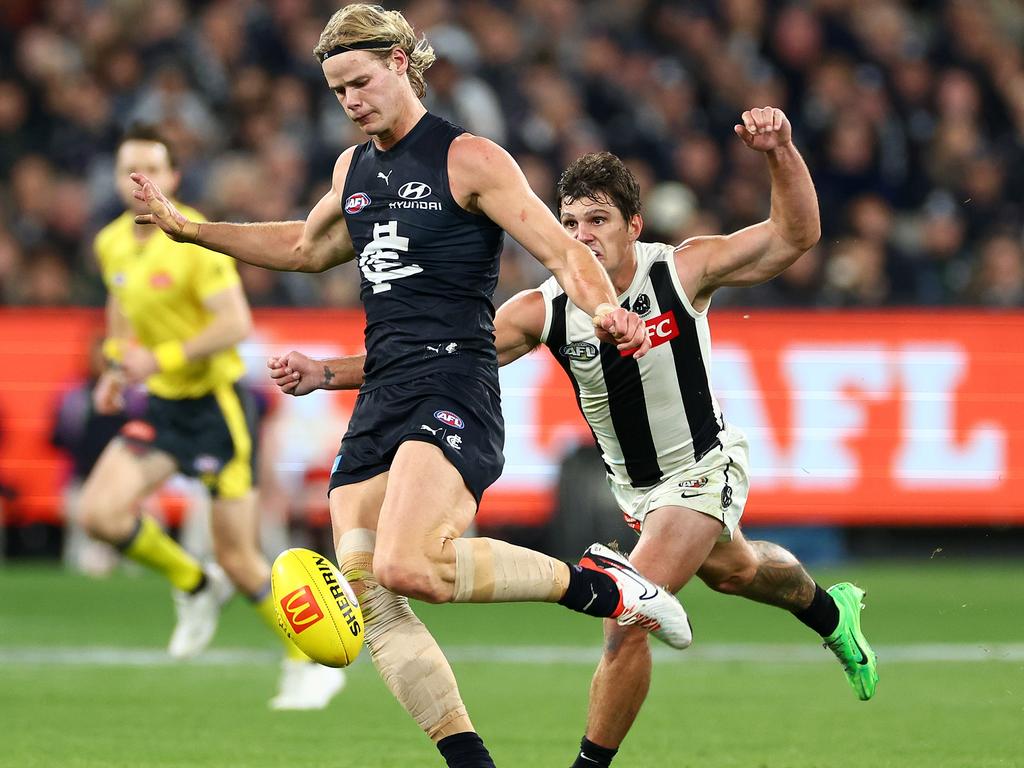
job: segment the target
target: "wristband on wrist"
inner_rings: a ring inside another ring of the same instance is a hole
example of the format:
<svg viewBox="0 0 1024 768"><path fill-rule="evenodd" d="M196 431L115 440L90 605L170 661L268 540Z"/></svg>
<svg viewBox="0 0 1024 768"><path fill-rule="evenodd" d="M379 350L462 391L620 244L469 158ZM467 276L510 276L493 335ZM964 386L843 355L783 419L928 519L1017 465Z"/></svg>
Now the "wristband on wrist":
<svg viewBox="0 0 1024 768"><path fill-rule="evenodd" d="M601 318L617 309L615 305L608 303L602 303L595 308L593 317L592 318L592 322L595 327L599 327Z"/></svg>
<svg viewBox="0 0 1024 768"><path fill-rule="evenodd" d="M159 344L152 349L153 353L161 372L171 372L179 370L187 365L188 361L183 344L178 341L169 341Z"/></svg>
<svg viewBox="0 0 1024 768"><path fill-rule="evenodd" d="M119 366L123 360L123 345L122 340L118 338L108 337L102 342L102 354L106 361L112 366Z"/></svg>

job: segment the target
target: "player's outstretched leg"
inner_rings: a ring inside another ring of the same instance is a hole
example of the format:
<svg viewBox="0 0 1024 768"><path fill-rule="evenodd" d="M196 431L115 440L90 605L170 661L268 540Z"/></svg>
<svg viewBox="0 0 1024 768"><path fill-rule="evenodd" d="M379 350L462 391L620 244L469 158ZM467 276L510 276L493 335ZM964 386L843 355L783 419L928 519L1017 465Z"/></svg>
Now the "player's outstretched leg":
<svg viewBox="0 0 1024 768"><path fill-rule="evenodd" d="M876 658L860 630L860 599L855 593L864 594L851 584L836 585L827 591L821 588L792 554L779 545L765 541L747 541L737 529L731 541L717 543L697 574L713 589L789 610L796 618L819 634L825 643L838 657L858 697L865 701L873 696L878 677Z"/></svg>
<svg viewBox="0 0 1024 768"><path fill-rule="evenodd" d="M419 440L402 443L392 464L378 524L373 570L382 585L397 594L434 603L556 602L573 610L598 617L624 616L624 622L655 628L673 647L686 648L690 641L688 621L684 610L676 598L634 572L624 560L605 559L600 567L593 562L573 566L536 551L485 537L466 538L462 535L476 514L477 502L460 474L436 446Z"/></svg>

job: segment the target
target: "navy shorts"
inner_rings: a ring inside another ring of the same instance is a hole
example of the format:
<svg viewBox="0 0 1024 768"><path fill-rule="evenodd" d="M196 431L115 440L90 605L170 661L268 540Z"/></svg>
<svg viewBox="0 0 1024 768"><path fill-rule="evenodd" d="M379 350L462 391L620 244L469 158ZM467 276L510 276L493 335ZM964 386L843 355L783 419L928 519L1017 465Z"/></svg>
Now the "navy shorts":
<svg viewBox="0 0 1024 768"><path fill-rule="evenodd" d="M389 470L399 446L407 440L417 440L437 445L462 477L478 504L485 490L500 476L503 466L504 427L499 394L495 388L475 379L453 374L437 373L403 383L381 386L359 394L347 431L343 439L331 473L329 491L340 486L360 482Z"/></svg>

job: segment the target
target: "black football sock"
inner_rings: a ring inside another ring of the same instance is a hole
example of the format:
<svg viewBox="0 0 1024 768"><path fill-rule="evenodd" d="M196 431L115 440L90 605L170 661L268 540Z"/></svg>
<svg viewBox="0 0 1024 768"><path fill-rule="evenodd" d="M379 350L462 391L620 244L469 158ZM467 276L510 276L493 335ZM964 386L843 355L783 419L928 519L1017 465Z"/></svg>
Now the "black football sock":
<svg viewBox="0 0 1024 768"><path fill-rule="evenodd" d="M617 749L602 747L590 741L585 736L580 743L580 751L576 759L571 768L608 768L617 752Z"/></svg>
<svg viewBox="0 0 1024 768"><path fill-rule="evenodd" d="M598 617L609 617L616 609L620 600L619 590L613 578L606 573L567 562L570 570L569 584L564 595L558 602L572 610Z"/></svg>
<svg viewBox="0 0 1024 768"><path fill-rule="evenodd" d="M471 731L454 734L446 737L437 742L437 747L445 760L448 768L495 768L495 765L481 739L477 733Z"/></svg>
<svg viewBox="0 0 1024 768"><path fill-rule="evenodd" d="M810 605L805 610L792 612L797 619L815 631L823 637L828 637L835 631L839 623L839 610L832 596L816 584L815 593Z"/></svg>

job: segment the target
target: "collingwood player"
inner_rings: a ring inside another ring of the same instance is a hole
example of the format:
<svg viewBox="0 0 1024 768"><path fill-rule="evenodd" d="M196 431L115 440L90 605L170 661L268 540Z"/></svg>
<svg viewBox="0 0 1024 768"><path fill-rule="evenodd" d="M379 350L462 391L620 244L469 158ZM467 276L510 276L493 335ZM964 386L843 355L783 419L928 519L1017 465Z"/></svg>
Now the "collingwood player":
<svg viewBox="0 0 1024 768"><path fill-rule="evenodd" d="M604 343L638 361L651 346L638 315L618 305L611 283L589 248L568 235L529 187L521 170L506 151L426 112L424 74L435 55L400 13L365 4L350 4L333 14L315 50L330 89L370 141L343 152L334 167L332 187L304 221L239 225L191 221L176 209L149 177L136 173L136 195L150 210L136 221L156 224L174 240L197 243L259 267L317 273L357 257L367 321L365 379L331 473L329 500L339 565L359 597L366 621L366 642L385 682L452 766L494 766L468 716L449 665L431 635L410 610L407 596L434 602L546 601L648 630L678 649L688 646L691 634L684 609L671 594L638 576L626 559L596 544L576 566L498 540L463 537L484 491L501 473L503 440L491 298L496 284L504 229L550 269Z"/></svg>
<svg viewBox="0 0 1024 768"><path fill-rule="evenodd" d="M765 153L772 183L770 218L728 236L691 238L679 246L639 242L643 225L638 184L618 158L606 152L579 158L562 174L557 191L563 228L594 251L612 279L619 304L641 314L654 346L641 360L630 358L594 336L589 318L553 280L511 299L496 313L496 343L501 364L509 363L544 343L570 377L580 407L601 449L612 491L628 523L641 534L629 560L650 580L678 591L695 573L714 590L785 608L818 633L840 661L857 696L864 701L872 697L877 681L876 658L860 631L861 590L847 582L822 590L792 554L773 542L745 540L738 525L748 493L748 454L745 435L725 420L710 385L710 336L707 315L712 295L718 287L754 285L778 275L816 242L820 234L817 201L810 175L792 141L790 123L782 111L769 107L745 111L734 131L749 148ZM608 766L640 709L650 683L651 660L644 635L608 623L606 647L592 684L587 728L575 766ZM269 361L272 377L285 393L304 394L317 388L352 388L361 383L361 356L317 362L293 352Z"/></svg>

